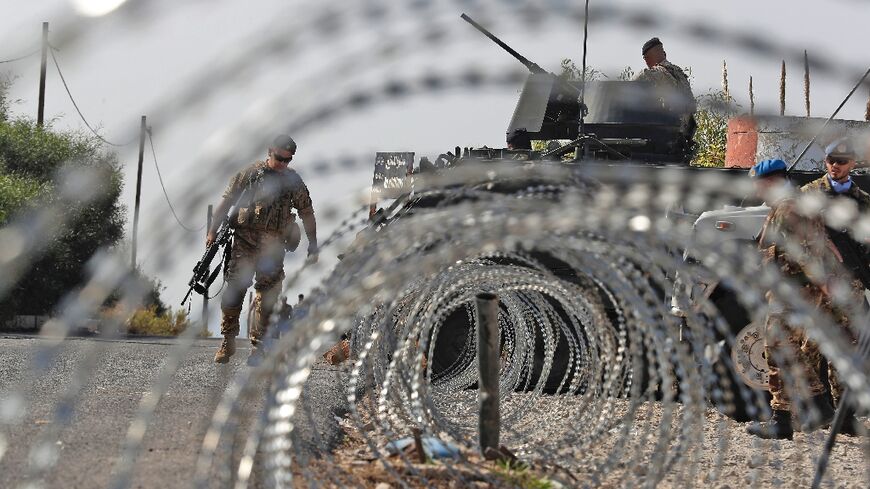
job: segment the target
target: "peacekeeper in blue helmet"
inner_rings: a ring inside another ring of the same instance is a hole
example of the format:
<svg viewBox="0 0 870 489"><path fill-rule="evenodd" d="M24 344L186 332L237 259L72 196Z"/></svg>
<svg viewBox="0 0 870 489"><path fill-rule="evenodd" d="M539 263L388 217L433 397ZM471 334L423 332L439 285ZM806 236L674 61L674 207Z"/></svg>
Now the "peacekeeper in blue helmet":
<svg viewBox="0 0 870 489"><path fill-rule="evenodd" d="M856 165L857 154L850 140L843 137L831 143L825 150L825 162L826 174L822 177L803 186L801 190L805 192L820 192L831 199L845 199L854 203L862 215L870 211L870 194L862 190L852 179L850 174ZM856 279L860 280L865 288L870 288L870 269L868 269L868 248L866 243L860 243L853 239L849 233L844 230L838 230L828 227L828 235L841 253L846 267Z"/></svg>
<svg viewBox="0 0 870 489"><path fill-rule="evenodd" d="M851 177L851 172L856 166L858 155L850 138L839 138L828 145L825 149L825 175L801 188L802 192L819 192L836 201L843 199L856 207L862 216L870 210L870 195L858 187ZM836 229L830 226L826 226L827 235L836 248L843 265L851 275L852 295L856 304L865 303L864 288L870 288L870 248L866 242L859 242L845 229ZM855 436L858 431L858 421L854 414L854 410L849 408L841 433ZM836 372L832 370L833 374L829 374L829 381L834 402L838 404L844 389ZM852 341L853 345L857 345L857 334L849 324L848 319L844 314L836 319Z"/></svg>
<svg viewBox="0 0 870 489"><path fill-rule="evenodd" d="M823 358L818 345L807 336L805 329L807 325L785 305L786 301L772 289L765 295L770 304L765 322L765 353L769 366L769 388L771 395L772 418L767 422L753 424L746 429L750 434L767 439L792 439L795 424L800 426L802 431L812 431L830 422L834 412L827 398L827 388L819 376ZM748 172L755 181L758 193L772 209L762 228L759 244L765 266L777 266L784 277L800 289L803 300L818 307L822 311L833 315L826 285L831 276L840 266L821 218L805 216L796 211L796 201L786 179L787 165L782 159L760 161ZM799 404L810 408L798 410L798 400L804 400Z"/></svg>

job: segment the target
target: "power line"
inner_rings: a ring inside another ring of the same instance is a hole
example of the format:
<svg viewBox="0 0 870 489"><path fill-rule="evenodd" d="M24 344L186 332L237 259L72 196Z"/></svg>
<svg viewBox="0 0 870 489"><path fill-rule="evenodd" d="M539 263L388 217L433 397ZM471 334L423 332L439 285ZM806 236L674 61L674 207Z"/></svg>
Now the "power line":
<svg viewBox="0 0 870 489"><path fill-rule="evenodd" d="M121 147L130 145L138 139L138 136L126 143L120 144L109 141L102 136L91 126L82 113L73 97L60 68L54 52L56 48L52 47L49 50L53 61L63 85L72 103L78 114L88 129L99 139L110 146Z"/></svg>
<svg viewBox="0 0 870 489"><path fill-rule="evenodd" d="M203 230L205 226L204 225L197 229L190 228L183 224L177 215L175 210L170 200L164 184L162 178L157 159L150 128L148 128L146 132L147 132L153 158L159 181L166 201L170 209L172 214L179 225L188 232L198 232Z"/></svg>
<svg viewBox="0 0 870 489"><path fill-rule="evenodd" d="M9 63L22 60L30 57L40 52L42 48L37 48L37 49L27 54L18 57L5 60L0 60L0 64L5 63Z"/></svg>

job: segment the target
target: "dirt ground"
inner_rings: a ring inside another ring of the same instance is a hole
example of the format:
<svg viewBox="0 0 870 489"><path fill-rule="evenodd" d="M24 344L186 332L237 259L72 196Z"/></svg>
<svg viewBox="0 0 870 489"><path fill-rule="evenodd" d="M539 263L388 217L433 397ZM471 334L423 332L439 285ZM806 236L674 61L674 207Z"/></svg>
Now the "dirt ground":
<svg viewBox="0 0 870 489"><path fill-rule="evenodd" d="M381 451L387 439L368 422L362 432L348 418L341 423L346 435L344 442L332 454L297 471L299 487L307 487L312 478L329 487L400 487L399 478L411 487L462 488L516 487L533 488L586 487L638 487L650 481L658 481L655 487L758 488L807 487L811 485L817 459L828 433L827 428L808 434L796 433L793 441L771 441L754 438L745 432L746 424L736 423L713 409L706 409L694 417L675 404L669 430L662 427L663 405L659 402L645 402L638 405L632 416L627 416L629 401L608 399L600 411L612 420L605 431L584 436L565 431L567 426L579 427L558 420L582 420L583 403L578 398L541 396L532 408L506 428L501 441L529 466L485 461L474 452L474 435L469 428L460 459L419 462L414 451L404 456L376 457L367 440ZM822 487L843 488L870 488L870 445L866 439L841 436L838 440ZM542 416L551 418L540 425L524 426L523 419L538 419ZM506 417L510 417L512 402L505 402ZM522 399L526 394L513 394Z"/></svg>

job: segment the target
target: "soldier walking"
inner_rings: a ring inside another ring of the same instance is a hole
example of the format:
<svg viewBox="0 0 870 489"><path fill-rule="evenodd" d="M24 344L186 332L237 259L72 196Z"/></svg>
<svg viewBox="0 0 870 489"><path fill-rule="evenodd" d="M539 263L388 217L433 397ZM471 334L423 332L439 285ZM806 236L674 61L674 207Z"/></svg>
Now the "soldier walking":
<svg viewBox="0 0 870 489"><path fill-rule="evenodd" d="M836 251L826 234L823 222L820 218L803 216L797 212L795 198L780 196L788 194L786 175L787 166L783 160L766 160L754 165L749 174L756 179L756 187L772 209L764 224L759 245L765 264L774 264L791 283L799 285L804 300L825 312L832 313L827 287L828 280L838 267ZM834 411L827 398L827 390L819 375L822 357L818 345L808 337L802 325L792 323L794 316L775 292L768 292L769 308L765 324L765 353L769 366L769 388L771 395L772 418L767 422L750 425L747 430L750 434L767 439L793 439L792 412L797 410L794 400L800 398L809 399L809 409L803 412L801 428L804 432L812 431L831 421Z"/></svg>
<svg viewBox="0 0 870 489"><path fill-rule="evenodd" d="M217 228L242 194L244 202L238 202L238 216L230 224L234 231L231 257L225 271L226 288L221 299L221 333L224 338L214 358L216 363L227 363L235 351L235 337L240 333L239 319L245 294L253 281L256 292L253 308L254 317L250 333L252 348L250 361L262 355L261 342L265 337L271 314L281 291L281 283L284 277L283 264L286 251L296 251L301 235L293 208L301 219L308 242L308 258L317 261L316 221L309 192L301 177L288 166L298 147L290 136L280 134L269 148L266 161L257 161L240 172L231 179L215 212L215 225L207 233L207 246L214 241Z"/></svg>

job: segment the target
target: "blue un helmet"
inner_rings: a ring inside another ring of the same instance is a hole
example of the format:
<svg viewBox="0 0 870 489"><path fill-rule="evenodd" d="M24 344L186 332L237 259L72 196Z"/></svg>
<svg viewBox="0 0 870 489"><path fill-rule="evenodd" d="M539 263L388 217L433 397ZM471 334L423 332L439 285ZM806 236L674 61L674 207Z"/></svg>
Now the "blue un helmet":
<svg viewBox="0 0 870 489"><path fill-rule="evenodd" d="M849 138L844 137L834 141L825 148L825 156L829 158L853 160L857 158L857 154Z"/></svg>
<svg viewBox="0 0 870 489"><path fill-rule="evenodd" d="M782 159L768 159L759 162L749 169L749 176L755 178L765 178L777 175L783 175L786 173L788 165Z"/></svg>

